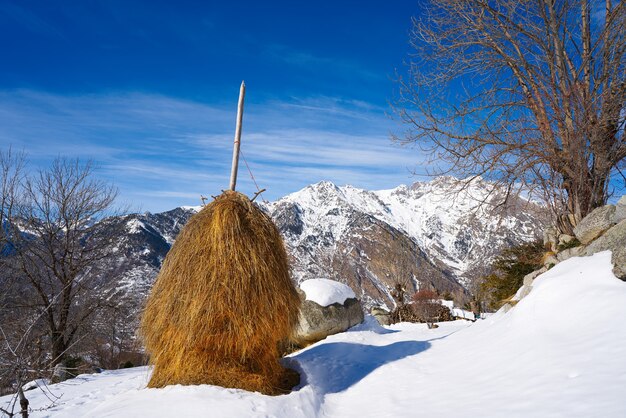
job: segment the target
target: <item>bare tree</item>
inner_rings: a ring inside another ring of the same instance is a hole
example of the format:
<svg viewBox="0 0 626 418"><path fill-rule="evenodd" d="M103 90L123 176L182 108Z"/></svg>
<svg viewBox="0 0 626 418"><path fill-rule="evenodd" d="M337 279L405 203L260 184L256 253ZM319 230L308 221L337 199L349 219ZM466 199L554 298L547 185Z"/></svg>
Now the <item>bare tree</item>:
<svg viewBox="0 0 626 418"><path fill-rule="evenodd" d="M117 190L104 182L93 178L93 164L89 162L83 165L79 161L57 158L49 169L27 178L24 183L24 203L18 213L9 222L13 231L10 235L13 253L8 259L7 263L15 280L19 280L23 288L21 304L26 308L32 309L44 322L50 347L50 366L62 362L85 324L100 307L106 295L100 294L95 280L98 261L107 256L107 244L111 237L102 236L94 226L98 219L109 214L117 194Z"/></svg>
<svg viewBox="0 0 626 418"><path fill-rule="evenodd" d="M18 209L21 202L23 173L25 159L23 153L14 153L10 148L5 152L0 149L0 254L10 249L4 247L9 243L8 236L10 229L10 220Z"/></svg>
<svg viewBox="0 0 626 418"><path fill-rule="evenodd" d="M3 390L10 389L15 390L15 394L9 403L5 405L0 405L0 412L12 417L18 414L14 412L17 401L19 401L19 412L22 418L27 418L29 411L29 402L25 394L24 385L32 377L37 375L42 370L35 370L35 364L40 363L36 357L37 353L33 348L36 344L37 323L39 318L18 318L3 315L3 320L0 324L0 375L0 394ZM0 307L0 313L5 314L5 310Z"/></svg>
<svg viewBox="0 0 626 418"><path fill-rule="evenodd" d="M483 175L510 192L522 188L538 195L551 205L561 232L569 232L588 212L606 203L612 177L622 175L626 153L626 141L624 136L626 87L626 6L624 2L576 0L432 0L423 2L422 15L413 20L408 76L399 78L399 97L394 106L400 118L408 127L406 135L394 138L403 143L416 143L439 163L435 173L453 173L469 179Z"/></svg>
<svg viewBox="0 0 626 418"><path fill-rule="evenodd" d="M10 243L10 225L13 215L20 203L20 197L22 174L24 166L24 157L22 153L16 154L10 149L5 152L0 149L0 256L12 250ZM20 403L20 413L23 418L28 418L28 407L29 403L22 389L22 385L27 367L26 350L31 332L32 324L28 325L25 333L19 332L20 336L16 345L11 344L3 327L7 322L6 301L3 296L0 300L0 310L2 321L0 325L0 388L7 386L6 382L11 379L16 382L17 393ZM0 408L0 412L13 416L13 412ZM0 282L4 294L8 293L1 277ZM0 259L0 267L4 267L1 258ZM17 327L12 327L13 332L17 331Z"/></svg>

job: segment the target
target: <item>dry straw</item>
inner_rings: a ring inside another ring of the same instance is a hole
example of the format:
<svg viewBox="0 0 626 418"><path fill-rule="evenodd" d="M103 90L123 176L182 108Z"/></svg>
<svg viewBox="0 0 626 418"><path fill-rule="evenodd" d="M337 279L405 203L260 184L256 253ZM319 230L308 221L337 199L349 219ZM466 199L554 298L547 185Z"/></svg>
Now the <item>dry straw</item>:
<svg viewBox="0 0 626 418"><path fill-rule="evenodd" d="M299 311L299 298L289 275L287 257L280 234L270 218L241 193L226 191L192 218L181 232L166 258L149 297L142 319L142 335L154 369L148 387L161 387L172 384L211 384L271 394L286 393L299 379L298 374L281 366L278 343L290 337Z"/></svg>

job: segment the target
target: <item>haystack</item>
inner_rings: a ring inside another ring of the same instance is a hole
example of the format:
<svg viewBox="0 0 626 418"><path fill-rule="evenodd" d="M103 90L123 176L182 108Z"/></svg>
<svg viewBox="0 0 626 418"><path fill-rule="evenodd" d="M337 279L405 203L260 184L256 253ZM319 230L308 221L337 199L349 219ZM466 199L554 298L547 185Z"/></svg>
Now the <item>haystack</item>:
<svg viewBox="0 0 626 418"><path fill-rule="evenodd" d="M210 384L271 394L285 393L299 381L297 373L282 367L279 362L280 355L278 344L290 336L297 319L300 301L290 278L286 252L280 235L272 220L244 195L233 191L226 191L192 218L181 232L165 260L149 297L142 319L142 332L146 348L154 368L148 387L161 387L173 384Z"/></svg>

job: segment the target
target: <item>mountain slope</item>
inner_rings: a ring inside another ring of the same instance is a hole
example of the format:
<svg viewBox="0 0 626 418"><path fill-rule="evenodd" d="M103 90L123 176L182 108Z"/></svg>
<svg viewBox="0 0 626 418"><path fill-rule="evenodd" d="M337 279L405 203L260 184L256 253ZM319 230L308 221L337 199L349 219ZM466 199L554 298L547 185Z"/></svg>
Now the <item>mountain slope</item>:
<svg viewBox="0 0 626 418"><path fill-rule="evenodd" d="M348 186L338 187L329 182L319 182L265 206L283 233L292 259L295 279L299 281L312 276L324 276L363 287L362 283L376 282L388 290L397 279L411 278L411 291L422 285L433 287L437 290L460 294L458 282L468 287L484 266L504 248L538 238L541 228L539 218L540 208L520 198L512 199L506 207L500 208L505 213L495 213L494 205L502 197L501 193L490 193L490 185L482 180L476 180L467 187L462 186L456 178L441 177L429 182L420 182L383 191L368 191ZM376 292L367 287L373 302L392 304L388 292Z"/></svg>
<svg viewBox="0 0 626 418"><path fill-rule="evenodd" d="M394 305L390 292L396 282L403 282L410 293L421 287L432 288L440 292L449 292L462 301L467 292L461 284L468 285L477 269L506 246L533 239L540 231L533 205L514 200L510 215L498 217L479 205L479 200L492 200L497 197L488 195L488 184L477 180L468 189L460 190L456 179L444 177L435 180L382 191L368 191L348 186L338 187L329 182L319 182L271 203L260 205L272 216L283 235L291 261L294 281L299 282L308 278L327 277L350 285L367 306L381 305L391 309ZM144 300L173 241L184 224L199 208L185 207L158 214L136 214L103 220L99 226L117 237L111 256L100 268L106 281L115 289L117 297L136 301L137 307Z"/></svg>

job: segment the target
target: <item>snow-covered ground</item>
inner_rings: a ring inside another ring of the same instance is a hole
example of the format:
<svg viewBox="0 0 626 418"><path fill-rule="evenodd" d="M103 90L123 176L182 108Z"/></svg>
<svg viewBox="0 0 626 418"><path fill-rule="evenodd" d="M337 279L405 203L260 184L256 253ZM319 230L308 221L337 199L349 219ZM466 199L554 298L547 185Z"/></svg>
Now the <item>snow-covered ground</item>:
<svg viewBox="0 0 626 418"><path fill-rule="evenodd" d="M305 382L291 394L275 397L206 385L185 387L173 386L162 389L145 389L150 370L144 367L86 375L49 387L50 394L39 389L27 392L36 417L352 417L626 417L626 283L617 280L611 273L610 253L604 252L591 257L566 260L536 279L532 292L507 313L499 313L473 323L461 321L440 324L440 328L428 330L424 324L401 324L384 328L375 324L371 318L348 332L332 336L290 356L288 361L302 372ZM50 409L38 410L51 405L51 393L60 397ZM0 406L5 407L10 397L0 398Z"/></svg>

